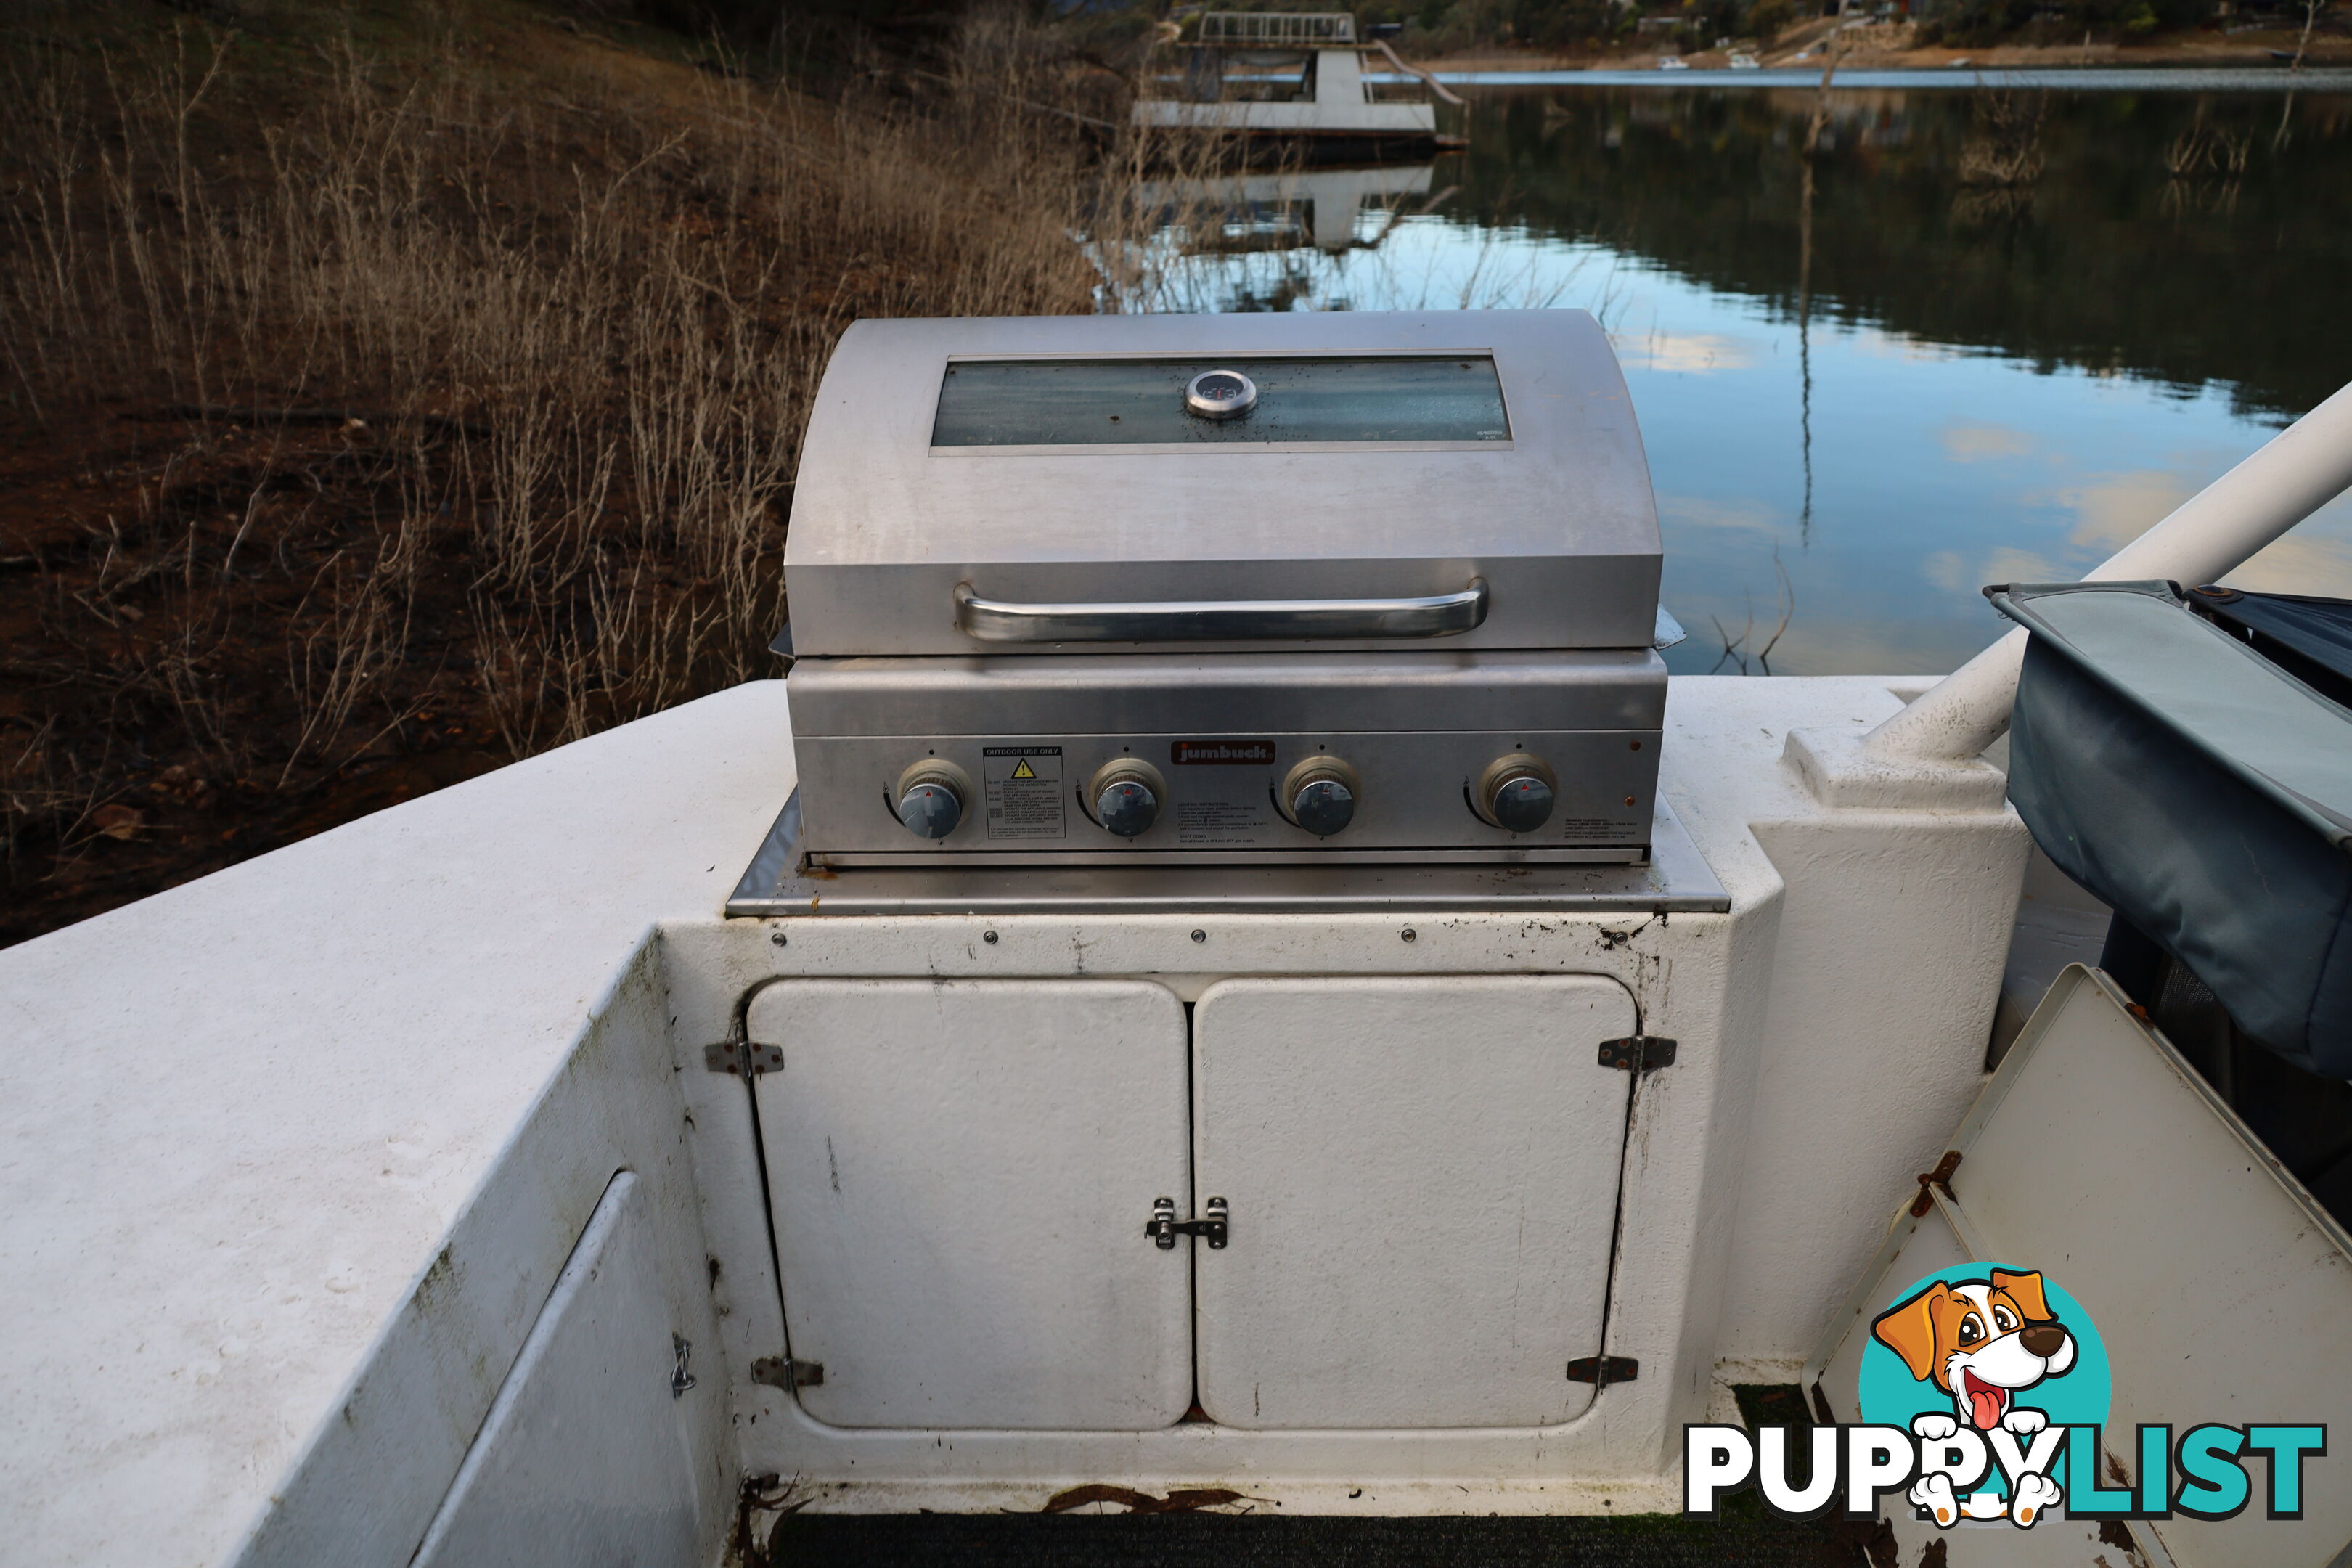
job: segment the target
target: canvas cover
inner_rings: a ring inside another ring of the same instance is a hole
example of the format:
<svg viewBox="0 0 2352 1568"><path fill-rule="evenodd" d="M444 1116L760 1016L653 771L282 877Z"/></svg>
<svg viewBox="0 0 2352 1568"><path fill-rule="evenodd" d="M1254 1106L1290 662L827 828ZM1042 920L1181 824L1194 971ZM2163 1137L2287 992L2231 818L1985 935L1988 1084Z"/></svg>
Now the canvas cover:
<svg viewBox="0 0 2352 1568"><path fill-rule="evenodd" d="M2190 590L2189 606L2220 625L2239 634L2250 646L2339 703L2352 701L2352 601L2296 595L2250 593L2231 588L2208 585Z"/></svg>
<svg viewBox="0 0 2352 1568"><path fill-rule="evenodd" d="M2304 1068L2352 1079L2352 713L2188 607L2168 583L2011 585L1987 591L1998 609L2032 632L2012 716L2010 796L2039 844L2059 867L2202 978L2246 1034Z"/></svg>

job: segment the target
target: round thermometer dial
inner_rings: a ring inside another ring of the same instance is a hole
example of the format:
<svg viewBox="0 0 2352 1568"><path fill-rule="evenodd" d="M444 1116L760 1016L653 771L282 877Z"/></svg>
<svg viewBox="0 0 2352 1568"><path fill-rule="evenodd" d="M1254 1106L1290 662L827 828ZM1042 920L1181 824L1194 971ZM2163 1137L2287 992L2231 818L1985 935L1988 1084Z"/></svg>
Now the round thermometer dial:
<svg viewBox="0 0 2352 1568"><path fill-rule="evenodd" d="M1237 371L1213 370L1196 374L1186 386L1185 405L1189 413L1202 417L1217 420L1231 419L1246 414L1257 402L1258 391L1253 380Z"/></svg>

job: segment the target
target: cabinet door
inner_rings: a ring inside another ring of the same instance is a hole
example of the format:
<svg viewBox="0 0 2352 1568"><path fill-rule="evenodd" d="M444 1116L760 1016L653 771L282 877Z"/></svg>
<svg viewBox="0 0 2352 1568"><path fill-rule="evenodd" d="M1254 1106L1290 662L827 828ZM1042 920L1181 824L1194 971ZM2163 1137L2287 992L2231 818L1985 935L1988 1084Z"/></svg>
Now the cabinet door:
<svg viewBox="0 0 2352 1568"><path fill-rule="evenodd" d="M1634 1033L1635 1008L1617 983L1599 977L1431 977L1227 981L1212 986L1195 1006L1195 1204L1221 1195L1231 1205L1231 1245L1218 1251L1196 1245L1199 1399L1213 1420L1245 1428L1422 1428L1557 1424L1590 1404L1592 1385L1566 1379L1568 1361L1599 1354L1628 1096L1626 1074L1597 1065L1598 1043Z"/></svg>
<svg viewBox="0 0 2352 1568"><path fill-rule="evenodd" d="M792 980L761 990L748 1013L750 1039L782 1047L783 1069L758 1077L757 1098L793 1357L823 1364L824 1380L798 1395L818 1420L857 1427L1152 1429L1178 1422L1192 1394L1188 1249L1160 1250L1144 1234L1156 1198L1187 1192L1187 1068L1184 1008L1165 987L1138 981Z"/></svg>
<svg viewBox="0 0 2352 1568"><path fill-rule="evenodd" d="M696 1402L725 1397L723 1389L675 1394L676 1343L646 1182L626 1170L614 1176L567 1260L409 1568L526 1568L625 1563L634 1568L696 1568L705 1561L697 1516L711 1517L695 1461Z"/></svg>

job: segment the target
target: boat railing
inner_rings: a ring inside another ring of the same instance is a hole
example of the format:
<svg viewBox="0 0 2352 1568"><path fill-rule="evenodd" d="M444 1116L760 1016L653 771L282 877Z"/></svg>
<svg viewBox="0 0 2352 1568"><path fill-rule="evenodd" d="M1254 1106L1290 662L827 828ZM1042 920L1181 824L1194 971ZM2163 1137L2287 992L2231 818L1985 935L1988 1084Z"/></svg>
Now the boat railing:
<svg viewBox="0 0 2352 1568"><path fill-rule="evenodd" d="M1202 45L1256 47L1347 47L1357 43L1355 18L1351 13L1293 13L1209 12L1202 17L1198 39Z"/></svg>
<svg viewBox="0 0 2352 1568"><path fill-rule="evenodd" d="M2168 580L2190 586L2217 582L2352 485L2352 384L2339 390L2087 574L2084 581ZM1976 758L2007 729L2028 633L2020 626L1986 648L1933 689L1870 731L1861 743L1862 753L1883 769L1947 765Z"/></svg>

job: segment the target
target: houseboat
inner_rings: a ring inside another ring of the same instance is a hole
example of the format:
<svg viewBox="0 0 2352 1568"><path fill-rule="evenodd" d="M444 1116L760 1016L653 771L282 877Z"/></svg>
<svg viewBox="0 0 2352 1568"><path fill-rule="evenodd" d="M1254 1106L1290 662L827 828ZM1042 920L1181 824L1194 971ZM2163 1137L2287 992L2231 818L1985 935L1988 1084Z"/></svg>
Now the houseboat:
<svg viewBox="0 0 2352 1568"><path fill-rule="evenodd" d="M1212 12L1201 16L1190 37L1181 35L1171 47L1181 69L1152 79L1157 91L1138 97L1131 112L1136 126L1165 132L1194 132L1232 142L1240 159L1256 163L1355 163L1422 160L1465 144L1459 137L1439 135L1434 105L1416 90L1367 78L1365 55L1377 54L1398 75L1416 77L1430 91L1459 102L1442 84L1400 60L1384 39L1360 39L1356 18L1349 13Z"/></svg>

